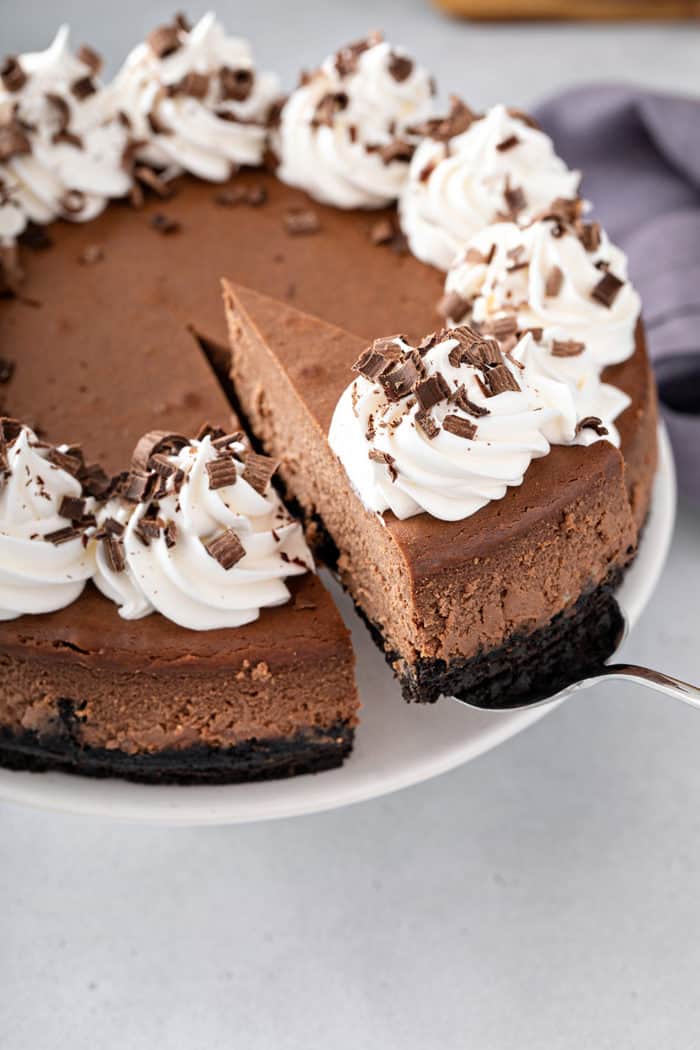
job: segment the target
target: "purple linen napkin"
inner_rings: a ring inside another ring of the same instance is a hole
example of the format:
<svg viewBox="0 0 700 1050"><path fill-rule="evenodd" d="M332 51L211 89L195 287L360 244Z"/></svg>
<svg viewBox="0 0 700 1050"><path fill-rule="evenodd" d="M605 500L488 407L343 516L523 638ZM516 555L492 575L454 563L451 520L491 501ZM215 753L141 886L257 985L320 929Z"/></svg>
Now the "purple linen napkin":
<svg viewBox="0 0 700 1050"><path fill-rule="evenodd" d="M594 203L595 211L613 238L628 253L631 277L642 297L644 317L664 414L674 447L680 488L684 495L700 504L700 99L654 94L628 86L602 84L573 89L544 102L535 113L568 164L584 171L582 194Z"/></svg>

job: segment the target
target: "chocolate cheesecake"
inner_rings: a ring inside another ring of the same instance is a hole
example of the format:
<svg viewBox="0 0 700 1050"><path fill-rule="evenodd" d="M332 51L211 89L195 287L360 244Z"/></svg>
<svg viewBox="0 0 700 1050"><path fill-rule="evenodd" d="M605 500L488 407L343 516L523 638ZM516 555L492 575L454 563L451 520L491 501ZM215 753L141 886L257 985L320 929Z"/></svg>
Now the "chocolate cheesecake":
<svg viewBox="0 0 700 1050"><path fill-rule="evenodd" d="M153 781L230 782L314 771L338 765L350 751L358 708L349 637L274 486L302 513L320 554L334 564L412 700L485 690L496 702L549 691L607 652L618 631L613 590L631 556L648 506L655 459L655 398L640 324L635 343L604 370L603 420L583 408L599 396L599 366L589 366L591 395L575 392L570 418L605 431L611 440L553 445L505 492L448 524L425 508L407 517L367 507L327 438L355 362L379 338L401 331L400 354L416 350L438 323L459 324L451 309L478 310L463 268L445 275L445 231L454 229L440 192L444 164L473 165L473 135L485 139L493 165L486 193L477 168L469 176L480 192L476 226L542 223L541 200L575 193L578 184L523 113L502 108L484 118L455 100L446 118L434 117L432 78L405 53L374 36L341 49L281 101L275 78L255 70L248 48L207 16L193 29L180 17L133 50L113 85L99 85L97 56L88 48L73 55L62 33L47 52L12 58L3 69L0 96L0 395L5 511L0 528L0 662L0 763L15 768L52 768ZM527 321L503 322L510 301L493 316L469 316L480 338L493 341L515 383L512 337ZM31 465L33 507L17 510L18 471ZM567 355L589 362L565 333L554 338L553 368ZM478 426L459 415L449 424L471 442ZM389 467L385 454L360 443L360 454ZM228 328L221 300L221 277L227 277ZM17 536L31 545L18 560L12 552ZM596 249L585 264L609 266Z"/></svg>

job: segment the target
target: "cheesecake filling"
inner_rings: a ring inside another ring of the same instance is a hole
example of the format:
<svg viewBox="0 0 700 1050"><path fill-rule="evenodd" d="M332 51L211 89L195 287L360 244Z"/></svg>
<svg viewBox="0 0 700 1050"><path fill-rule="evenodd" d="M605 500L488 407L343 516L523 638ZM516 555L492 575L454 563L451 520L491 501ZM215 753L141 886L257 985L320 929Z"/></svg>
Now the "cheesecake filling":
<svg viewBox="0 0 700 1050"><path fill-rule="evenodd" d="M291 93L282 110L276 146L281 158L278 175L284 182L302 189L321 202L341 208L379 208L396 201L408 176L409 164L418 139L411 127L431 116L434 87L430 74L402 50L395 48L377 34L343 48L326 59L318 70L302 77L300 85Z"/></svg>
<svg viewBox="0 0 700 1050"><path fill-rule="evenodd" d="M79 462L66 447L54 448L39 441L31 429L13 420L1 419L0 424L0 620L14 619L22 615L47 613L63 608L78 598L95 569L94 546L86 537L94 521L90 499L85 499L81 483L71 472Z"/></svg>
<svg viewBox="0 0 700 1050"><path fill-rule="evenodd" d="M112 105L128 117L133 138L140 144L135 154L139 160L172 173L185 171L209 181L224 181L241 165L260 165L267 145L269 116L280 93L277 75L257 72L248 41L228 35L212 13L207 13L192 29L182 15L169 24L159 27L131 52L111 87Z"/></svg>
<svg viewBox="0 0 700 1050"><path fill-rule="evenodd" d="M132 181L122 162L129 133L110 108L109 93L97 80L101 59L87 46L72 54L67 27L62 28L46 51L8 57L0 74L0 243L13 241L30 222L45 224L59 218L85 222L97 216L111 198L127 194Z"/></svg>
<svg viewBox="0 0 700 1050"><path fill-rule="evenodd" d="M447 274L441 311L449 322L459 324L466 321L477 326L515 323L517 328L541 328L548 339L556 329L565 330L567 338L583 345L601 369L628 359L635 350L635 332L641 308L640 297L627 278L627 258L596 222L582 221L582 202L557 201L547 215L522 228L513 223L496 223L474 235Z"/></svg>
<svg viewBox="0 0 700 1050"><path fill-rule="evenodd" d="M495 338L464 326L429 336L419 347L412 347L400 336L374 341L353 366L359 374L341 396L330 424L329 441L365 507L380 514L389 509L401 520L425 512L440 520L455 521L469 517L490 501L501 499L509 487L520 485L532 460L547 455L552 444L588 444L604 437L619 445L619 436L610 421L629 402L621 392L610 393L591 382L585 407L596 408L596 415L581 416L575 393L576 381L564 382L553 373L551 345L539 345L532 332L524 332L507 349Z"/></svg>
<svg viewBox="0 0 700 1050"><path fill-rule="evenodd" d="M258 619L261 609L286 603L291 596L284 579L313 570L313 562L300 524L291 518L270 483L275 466L272 460L248 451L241 435L212 430L192 442L176 435L148 434L136 448L133 471L122 480L118 491L98 512L97 546L95 583L101 592L118 604L121 617L135 620L156 611L191 631L237 627Z"/></svg>
<svg viewBox="0 0 700 1050"><path fill-rule="evenodd" d="M412 251L420 260L446 271L462 247L479 231L497 221L510 220L520 224L527 223L557 198L576 198L580 181L580 173L569 169L555 153L551 139L525 114L498 103L483 115L475 114L457 99L453 99L451 112L446 119L431 122L425 129L429 133L415 151L399 204L401 224Z"/></svg>

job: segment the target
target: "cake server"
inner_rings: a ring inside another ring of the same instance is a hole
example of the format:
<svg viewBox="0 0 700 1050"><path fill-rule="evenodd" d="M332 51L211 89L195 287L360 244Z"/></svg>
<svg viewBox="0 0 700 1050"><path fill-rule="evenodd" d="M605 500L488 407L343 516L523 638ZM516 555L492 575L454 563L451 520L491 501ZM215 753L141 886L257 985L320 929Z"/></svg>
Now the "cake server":
<svg viewBox="0 0 700 1050"><path fill-rule="evenodd" d="M485 702L475 703L458 697L453 698L472 710L511 711L553 705L592 686L608 680L628 681L636 683L697 708L700 708L700 687L690 684L658 670L628 663L613 663L603 662L598 667L594 667L580 679L549 696L535 696L531 699L521 701L490 704ZM628 632L628 623L623 611L618 607L623 626L611 655L618 651Z"/></svg>

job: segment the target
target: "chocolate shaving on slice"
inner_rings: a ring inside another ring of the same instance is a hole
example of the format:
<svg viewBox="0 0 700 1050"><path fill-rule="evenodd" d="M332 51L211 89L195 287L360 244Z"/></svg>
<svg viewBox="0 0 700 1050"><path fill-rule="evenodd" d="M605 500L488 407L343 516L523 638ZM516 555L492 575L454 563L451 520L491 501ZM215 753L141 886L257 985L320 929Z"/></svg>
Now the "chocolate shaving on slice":
<svg viewBox="0 0 700 1050"><path fill-rule="evenodd" d="M245 555L245 549L234 530L230 528L218 536L207 541L203 541L205 550L227 571L234 567Z"/></svg>
<svg viewBox="0 0 700 1050"><path fill-rule="evenodd" d="M119 536L114 534L107 534L102 540L103 548L108 566L113 572L118 573L123 572L126 566L126 561L123 542Z"/></svg>
<svg viewBox="0 0 700 1050"><path fill-rule="evenodd" d="M335 59L335 67L339 77L344 77L354 73L357 69L359 57L366 51L382 42L384 36L379 32L374 32L362 39L345 45L336 52Z"/></svg>
<svg viewBox="0 0 700 1050"><path fill-rule="evenodd" d="M158 517L156 512L150 507L149 512L140 519L135 527L134 532L145 546L149 546L151 541L158 538L165 524L163 520Z"/></svg>
<svg viewBox="0 0 700 1050"><path fill-rule="evenodd" d="M585 343L571 339L567 340L557 340L553 340L551 350L552 356L559 357L572 357L580 355L585 349Z"/></svg>
<svg viewBox="0 0 700 1050"><path fill-rule="evenodd" d="M311 124L315 128L321 126L325 126L332 127L335 120L336 115L347 107L349 100L346 92L327 92L319 101L315 109Z"/></svg>
<svg viewBox="0 0 700 1050"><path fill-rule="evenodd" d="M156 454L163 453L167 455L176 455L183 448L190 444L189 439L177 433L161 430L154 430L147 433L140 438L136 445L132 454L131 465L135 471L144 473L154 468L152 459Z"/></svg>
<svg viewBox="0 0 700 1050"><path fill-rule="evenodd" d="M190 71L183 76L180 81L169 87L169 93L176 96L182 95L202 100L206 97L209 89L209 77L205 74Z"/></svg>
<svg viewBox="0 0 700 1050"><path fill-rule="evenodd" d="M15 363L12 361L4 357L0 357L0 384L6 384L12 379L15 368Z"/></svg>
<svg viewBox="0 0 700 1050"><path fill-rule="evenodd" d="M296 209L286 211L284 218L284 225L287 233L292 236L315 234L320 231L320 221L317 213L310 209Z"/></svg>
<svg viewBox="0 0 700 1050"><path fill-rule="evenodd" d="M243 68L234 69L223 66L219 72L219 83L222 100L230 100L240 102L246 101L251 95L254 85L255 75L253 69Z"/></svg>
<svg viewBox="0 0 700 1050"><path fill-rule="evenodd" d="M510 215L516 217L524 210L527 205L527 199L521 186L513 187L507 179L503 194Z"/></svg>
<svg viewBox="0 0 700 1050"><path fill-rule="evenodd" d="M237 477L237 471L236 466L232 458L224 453L221 457L206 463L205 467L208 477L208 486L210 490L215 490L235 484Z"/></svg>
<svg viewBox="0 0 700 1050"><path fill-rule="evenodd" d="M508 107L507 111L508 115L520 121L527 126L535 130L541 130L541 126L535 118L525 111L515 107Z"/></svg>
<svg viewBox="0 0 700 1050"><path fill-rule="evenodd" d="M149 188L161 199L168 199L172 197L174 192L173 186L164 179L156 172L151 168L146 165L135 165L133 172L134 178L141 184Z"/></svg>
<svg viewBox="0 0 700 1050"><path fill-rule="evenodd" d="M59 546L74 539L80 535L80 531L71 525L45 534L43 539L55 546Z"/></svg>
<svg viewBox="0 0 700 1050"><path fill-rule="evenodd" d="M155 29L147 36L146 41L155 55L161 59L165 58L172 54L181 47L180 38L181 27L175 21L174 23L161 25Z"/></svg>
<svg viewBox="0 0 700 1050"><path fill-rule="evenodd" d="M468 397L465 386L460 385L454 393L450 396L449 400L466 413L477 418L481 418L490 414L489 409L474 402Z"/></svg>
<svg viewBox="0 0 700 1050"><path fill-rule="evenodd" d="M99 53L88 45L82 44L76 52L76 56L79 61L88 68L93 76L98 74L101 70L103 62Z"/></svg>
<svg viewBox="0 0 700 1050"><path fill-rule="evenodd" d="M59 516L67 518L73 521L78 521L85 515L86 502L83 498L64 496L61 502L58 512Z"/></svg>
<svg viewBox="0 0 700 1050"><path fill-rule="evenodd" d="M476 425L460 416L453 414L447 414L443 420L442 425L444 430L461 438L473 440L476 435L477 431Z"/></svg>
<svg viewBox="0 0 700 1050"><path fill-rule="evenodd" d="M78 101L82 101L97 92L97 88L91 76L87 75L73 81L70 87L71 92Z"/></svg>
<svg viewBox="0 0 700 1050"><path fill-rule="evenodd" d="M480 117L457 96L450 95L450 109L448 115L443 118L432 118L413 127L411 131L419 135L424 135L438 141L444 142L466 131Z"/></svg>
<svg viewBox="0 0 700 1050"><path fill-rule="evenodd" d="M164 531L164 537L166 548L171 549L176 545L177 539L177 525L171 520L169 520L166 525Z"/></svg>
<svg viewBox="0 0 700 1050"><path fill-rule="evenodd" d="M376 149L385 166L396 161L409 163L415 151L415 145L406 140L399 138L395 138L390 142ZM367 147L368 151L372 152L372 147Z"/></svg>
<svg viewBox="0 0 700 1050"><path fill-rule="evenodd" d="M601 241L601 228L599 222L591 222L582 224L580 232L580 239L582 244L587 252L595 252L600 247Z"/></svg>
<svg viewBox="0 0 700 1050"><path fill-rule="evenodd" d="M156 484L156 474L142 474L131 470L127 475L123 485L121 486L120 493L125 500L135 503L146 502L150 499Z"/></svg>
<svg viewBox="0 0 700 1050"><path fill-rule="evenodd" d="M181 223L177 220L162 213L155 213L150 220L150 225L154 230L162 235L171 235L181 231Z"/></svg>
<svg viewBox="0 0 700 1050"><path fill-rule="evenodd" d="M606 271L601 279L592 290L591 294L592 298L607 308L611 308L620 291L624 286L625 282L609 271Z"/></svg>
<svg viewBox="0 0 700 1050"><path fill-rule="evenodd" d="M124 524L120 522L116 519L110 516L103 521L101 528L106 534L116 536L118 537L123 535L125 528Z"/></svg>
<svg viewBox="0 0 700 1050"><path fill-rule="evenodd" d="M260 494L264 494L277 467L276 461L270 457L252 452L248 452L245 456L243 478L248 483Z"/></svg>
<svg viewBox="0 0 700 1050"><path fill-rule="evenodd" d="M426 412L434 406L447 399L450 393L450 387L443 375L438 371L415 385L415 395L421 410Z"/></svg>
<svg viewBox="0 0 700 1050"><path fill-rule="evenodd" d="M209 436L213 441L224 436L225 432L223 428L209 423L205 422L200 427L194 439L200 441Z"/></svg>
<svg viewBox="0 0 700 1050"><path fill-rule="evenodd" d="M395 458L388 453L375 449L369 449L368 458L372 461L386 466L391 480L394 483L398 475L395 465Z"/></svg>
<svg viewBox="0 0 700 1050"><path fill-rule="evenodd" d="M507 152L519 144L521 140L516 134L512 134L497 144L496 149L500 152Z"/></svg>
<svg viewBox="0 0 700 1050"><path fill-rule="evenodd" d="M392 78L398 82L402 82L408 79L413 71L414 65L413 61L406 56L398 54L392 51L389 58L388 71Z"/></svg>
<svg viewBox="0 0 700 1050"><path fill-rule="evenodd" d="M440 428L429 413L421 410L416 413L414 418L416 424L430 441L439 434Z"/></svg>
<svg viewBox="0 0 700 1050"><path fill-rule="evenodd" d="M497 340L503 341L516 334L518 329L517 318L513 315L507 315L494 319L489 323L488 330Z"/></svg>
<svg viewBox="0 0 700 1050"><path fill-rule="evenodd" d="M369 381L373 381L377 379L388 365L387 357L372 346L364 350L358 359L352 366L352 370L357 372Z"/></svg>
<svg viewBox="0 0 700 1050"><path fill-rule="evenodd" d="M379 381L388 400L392 402L400 400L411 392L420 375L419 371L415 363L409 359L405 359L379 375Z"/></svg>
<svg viewBox="0 0 700 1050"><path fill-rule="evenodd" d="M158 452L150 456L148 460L148 467L156 473L160 478L165 479L169 478L175 473L177 468L171 461L167 454Z"/></svg>
<svg viewBox="0 0 700 1050"><path fill-rule="evenodd" d="M503 363L487 370L484 374L484 382L488 396L494 396L507 391L520 391L520 386L508 367Z"/></svg>
<svg viewBox="0 0 700 1050"><path fill-rule="evenodd" d="M5 162L17 156L31 154L31 145L28 137L19 122L14 117L0 124L0 162Z"/></svg>
<svg viewBox="0 0 700 1050"><path fill-rule="evenodd" d="M212 440L213 447L219 451L221 451L229 449L231 445L244 442L244 432L239 430L239 431L224 434Z"/></svg>
<svg viewBox="0 0 700 1050"><path fill-rule="evenodd" d="M103 247L99 244L87 244L78 257L78 262L82 265L92 266L104 258L104 252Z"/></svg>
<svg viewBox="0 0 700 1050"><path fill-rule="evenodd" d="M554 265L546 276L544 292L546 297L555 297L559 295L563 284L564 275L560 267Z"/></svg>
<svg viewBox="0 0 700 1050"><path fill-rule="evenodd" d="M606 436L609 432L599 417L595 416L587 416L578 421L576 425L576 433L578 433L584 429L593 429L598 436Z"/></svg>
<svg viewBox="0 0 700 1050"><path fill-rule="evenodd" d="M437 305L437 311L439 315L446 319L459 323L469 311L469 302L463 298L455 291L449 291L440 299Z"/></svg>
<svg viewBox="0 0 700 1050"><path fill-rule="evenodd" d="M27 81L27 77L16 55L9 55L6 58L0 70L0 79L3 85L8 92L13 93L20 91Z"/></svg>

